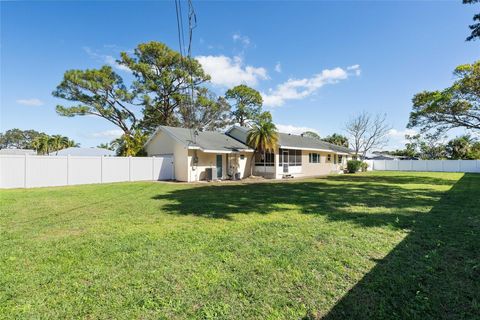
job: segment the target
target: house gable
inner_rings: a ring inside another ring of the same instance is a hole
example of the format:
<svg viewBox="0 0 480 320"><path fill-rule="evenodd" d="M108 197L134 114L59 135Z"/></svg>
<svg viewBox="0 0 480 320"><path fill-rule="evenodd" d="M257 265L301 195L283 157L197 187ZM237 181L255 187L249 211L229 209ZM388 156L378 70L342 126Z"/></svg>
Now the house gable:
<svg viewBox="0 0 480 320"><path fill-rule="evenodd" d="M175 150L176 145L180 143L166 133L162 131L157 131L149 140L145 146L145 149L148 155L153 156L163 155L168 154L173 154Z"/></svg>

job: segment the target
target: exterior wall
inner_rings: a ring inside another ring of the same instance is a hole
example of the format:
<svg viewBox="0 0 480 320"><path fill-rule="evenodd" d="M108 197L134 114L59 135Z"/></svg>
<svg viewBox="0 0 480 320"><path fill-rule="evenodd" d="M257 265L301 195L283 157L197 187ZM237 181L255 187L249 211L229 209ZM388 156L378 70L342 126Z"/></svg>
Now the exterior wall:
<svg viewBox="0 0 480 320"><path fill-rule="evenodd" d="M174 154L175 145L179 143L163 132L159 132L159 133L155 135L147 146L146 151L148 156L152 156L170 154Z"/></svg>
<svg viewBox="0 0 480 320"><path fill-rule="evenodd" d="M174 164L175 180L187 182L189 179L188 171L189 169L188 165L189 161L188 152L187 148L179 143L175 143L173 148L174 160Z"/></svg>
<svg viewBox="0 0 480 320"><path fill-rule="evenodd" d="M207 176L206 171L207 168L212 168L214 180L216 177L216 159L217 153L207 153L197 150L188 150L188 180L189 182L206 180ZM218 154L222 156L222 175L221 179L228 179L229 168L231 173L232 171L240 172L241 179L248 177L250 174L250 163L251 153L246 152L237 154L232 153L228 154L222 153L218 153ZM194 159L195 153L198 158L197 164L194 163ZM243 154L244 159L240 159ZM227 155L228 157L228 163L227 160Z"/></svg>
<svg viewBox="0 0 480 320"><path fill-rule="evenodd" d="M180 181L188 181L188 169L187 148L183 145L172 138L164 132L158 132L152 139L146 147L147 156L173 155L174 169L174 176L175 180Z"/></svg>
<svg viewBox="0 0 480 320"><path fill-rule="evenodd" d="M189 182L194 181L206 180L206 168L212 168L214 176L216 173L216 154L210 153L205 153L199 150L188 150L188 172ZM196 165L194 162L195 153L198 159L198 163Z"/></svg>
<svg viewBox="0 0 480 320"><path fill-rule="evenodd" d="M329 174L333 171L337 171L340 169L340 165L334 163L334 159L335 153L321 152L302 150L302 176L308 176L325 175ZM309 163L309 153L316 153L320 154L320 163ZM329 153L331 156L331 161L327 161ZM342 158L342 162L344 161Z"/></svg>
<svg viewBox="0 0 480 320"><path fill-rule="evenodd" d="M246 153L234 154L228 154L230 171L232 172L237 171L235 172L240 172L241 180L250 176L251 168L251 161L252 153L250 152L244 152ZM244 158L242 160L241 157L243 154Z"/></svg>

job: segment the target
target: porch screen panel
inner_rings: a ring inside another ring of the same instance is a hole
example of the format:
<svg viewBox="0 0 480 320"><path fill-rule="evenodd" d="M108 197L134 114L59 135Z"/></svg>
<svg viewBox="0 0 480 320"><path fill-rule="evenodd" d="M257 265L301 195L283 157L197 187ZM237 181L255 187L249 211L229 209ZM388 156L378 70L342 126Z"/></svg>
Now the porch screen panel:
<svg viewBox="0 0 480 320"><path fill-rule="evenodd" d="M256 153L255 158L255 166L274 166L274 160L275 158L274 153Z"/></svg>
<svg viewBox="0 0 480 320"><path fill-rule="evenodd" d="M288 165L291 166L301 166L302 160L302 152L301 150L291 149L279 149L280 158L279 161L279 166L283 166L283 156L284 152L288 153Z"/></svg>

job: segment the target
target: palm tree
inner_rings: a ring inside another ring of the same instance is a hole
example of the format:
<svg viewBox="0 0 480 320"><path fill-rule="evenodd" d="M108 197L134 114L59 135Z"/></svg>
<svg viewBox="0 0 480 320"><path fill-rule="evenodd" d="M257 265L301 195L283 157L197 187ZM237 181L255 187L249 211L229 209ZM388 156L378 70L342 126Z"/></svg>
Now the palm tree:
<svg viewBox="0 0 480 320"><path fill-rule="evenodd" d="M80 143L75 142L74 140L69 140L68 138L68 141L66 145L65 146L66 148L73 147L80 147Z"/></svg>
<svg viewBox="0 0 480 320"><path fill-rule="evenodd" d="M51 137L46 134L43 134L39 136L32 142L32 147L36 150L38 154L48 154L50 149L51 139Z"/></svg>
<svg viewBox="0 0 480 320"><path fill-rule="evenodd" d="M263 152L264 156L264 168L266 173L266 158L265 156L266 152L274 152L278 142L278 132L276 127L274 123L270 121L258 120L253 123L252 126L247 135L247 143L250 147L254 149L251 162L251 176L252 174L255 154L258 152Z"/></svg>
<svg viewBox="0 0 480 320"><path fill-rule="evenodd" d="M107 143L102 143L98 145L97 148L105 149L113 151L116 149L113 146L113 144Z"/></svg>
<svg viewBox="0 0 480 320"><path fill-rule="evenodd" d="M67 147L69 142L69 140L67 137L59 135L53 135L52 137L51 135L50 143L52 150L52 151L56 151L56 154L58 154L58 151Z"/></svg>
<svg viewBox="0 0 480 320"><path fill-rule="evenodd" d="M129 135L125 134L111 142L111 147L116 150L117 154L121 156L138 156L146 154L143 149L144 144L147 140L148 136L141 131L137 129L134 133Z"/></svg>

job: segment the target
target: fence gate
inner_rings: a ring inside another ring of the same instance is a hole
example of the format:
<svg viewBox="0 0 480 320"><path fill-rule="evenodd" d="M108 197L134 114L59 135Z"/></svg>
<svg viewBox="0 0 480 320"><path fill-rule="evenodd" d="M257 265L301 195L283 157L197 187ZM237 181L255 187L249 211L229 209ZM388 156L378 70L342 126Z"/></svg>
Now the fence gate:
<svg viewBox="0 0 480 320"><path fill-rule="evenodd" d="M173 180L174 178L174 168L173 159L174 161L173 155L163 155L159 156L156 156L155 159L159 163L158 178L157 180Z"/></svg>

